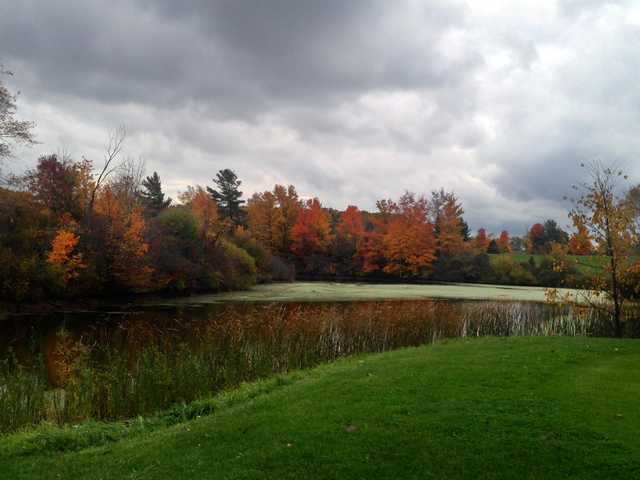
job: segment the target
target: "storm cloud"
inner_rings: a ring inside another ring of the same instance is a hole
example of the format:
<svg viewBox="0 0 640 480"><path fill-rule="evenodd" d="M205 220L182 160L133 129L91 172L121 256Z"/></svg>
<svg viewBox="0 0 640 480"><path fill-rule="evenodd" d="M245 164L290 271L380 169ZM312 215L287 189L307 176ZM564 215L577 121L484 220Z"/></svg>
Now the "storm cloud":
<svg viewBox="0 0 640 480"><path fill-rule="evenodd" d="M191 184L207 184L219 168L233 168L244 181L245 193L268 189L275 183L294 183L303 196L318 196L326 205L341 208L353 203L372 210L377 198L396 197L406 189L422 193L444 186L461 196L471 226L520 233L531 223L551 217L566 225L564 196L581 176L579 163L594 158L615 162L638 177L640 106L640 6L631 1L481 2L445 1L324 1L274 0L267 1L61 0L54 2L0 0L0 61L16 75L7 79L11 87L21 90L19 109L21 117L36 120L39 145L18 151L13 167L33 165L38 155L61 149L100 161L107 133L120 123L128 126L127 154L145 158L148 171L158 170L171 195Z"/></svg>

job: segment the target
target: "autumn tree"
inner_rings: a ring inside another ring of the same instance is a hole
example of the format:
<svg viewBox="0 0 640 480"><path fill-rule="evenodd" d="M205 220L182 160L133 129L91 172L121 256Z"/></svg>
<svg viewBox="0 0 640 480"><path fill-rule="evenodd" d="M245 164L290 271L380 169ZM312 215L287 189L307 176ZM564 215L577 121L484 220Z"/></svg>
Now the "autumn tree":
<svg viewBox="0 0 640 480"><path fill-rule="evenodd" d="M353 244L354 247L364 233L364 224L360 210L356 206L350 205L340 216L340 220L337 226L337 234L343 239Z"/></svg>
<svg viewBox="0 0 640 480"><path fill-rule="evenodd" d="M361 212L356 206L350 205L345 211L341 213L339 221L336 227L336 236L334 257L338 263L337 269L342 270L346 273L354 274L361 268L357 251L365 236L365 227Z"/></svg>
<svg viewBox="0 0 640 480"><path fill-rule="evenodd" d="M95 201L95 214L99 219L104 231L102 241L104 245L101 255L106 261L107 275L118 287L134 291L143 291L149 288L152 270L148 262L148 255L149 247L145 237L146 223L142 214L138 208L129 212L121 200L107 184L100 192Z"/></svg>
<svg viewBox="0 0 640 480"><path fill-rule="evenodd" d="M433 225L428 218L427 200L423 197L416 198L414 194L407 192L400 199L398 203L389 202L385 204L379 203L383 208L388 210L390 217L386 233L383 238L384 252L387 263L384 268L384 272L404 276L420 276L428 274L436 258L436 240Z"/></svg>
<svg viewBox="0 0 640 480"><path fill-rule="evenodd" d="M535 223L529 230L527 236L527 253L534 254L545 253L545 248L546 241L544 227L541 223Z"/></svg>
<svg viewBox="0 0 640 480"><path fill-rule="evenodd" d="M60 225L58 220L47 207L36 200L30 192L11 190L0 187L0 299L15 302L27 301L31 302L43 300L49 290L51 281L48 274L50 270L49 265L46 261L46 254L51 248L52 240Z"/></svg>
<svg viewBox="0 0 640 480"><path fill-rule="evenodd" d="M81 270L87 266L83 259L83 255L78 249L79 238L72 225L68 225L58 230L52 242L51 249L47 255L47 261L62 286L66 287L71 280L79 276Z"/></svg>
<svg viewBox="0 0 640 480"><path fill-rule="evenodd" d="M216 201L200 186L196 186L192 197L187 205L189 209L197 220L198 226L201 233L201 245L203 250L207 250L209 246L215 247L224 232L231 228L232 224L230 218L220 220L219 215L219 207Z"/></svg>
<svg viewBox="0 0 640 480"><path fill-rule="evenodd" d="M304 203L304 208L300 211L296 224L292 227L291 234L292 243L291 248L292 252L306 263L308 268L310 264L310 257L314 255L326 253L333 239L330 222L330 217L316 197Z"/></svg>
<svg viewBox="0 0 640 480"><path fill-rule="evenodd" d="M266 191L261 193L256 193L247 201L247 209L248 225L251 233L255 239L272 252L276 251L279 243L277 226L280 216L278 211L277 200L274 194L270 191Z"/></svg>
<svg viewBox="0 0 640 480"><path fill-rule="evenodd" d="M486 253L490 243L490 240L485 229L480 227L477 232L477 233L473 240L473 245L474 249L481 253Z"/></svg>
<svg viewBox="0 0 640 480"><path fill-rule="evenodd" d="M256 239L272 252L287 257L291 251L291 230L296 223L302 206L295 188L292 184L287 187L276 184L273 190L254 194L247 204L247 209L249 228Z"/></svg>
<svg viewBox="0 0 640 480"><path fill-rule="evenodd" d="M223 169L218 172L213 180L216 188L206 187L207 191L216 202L218 206L221 218L229 218L234 224L240 224L244 222L242 206L245 202L242 198L243 192L238 189L242 182L238 179L236 173L229 169Z"/></svg>
<svg viewBox="0 0 640 480"><path fill-rule="evenodd" d="M157 215L161 211L169 207L172 201L172 198L165 198L160 178L157 172L154 171L152 175L145 178L141 183L142 188L139 194L142 203L146 210L153 215Z"/></svg>
<svg viewBox="0 0 640 480"><path fill-rule="evenodd" d="M113 274L120 284L131 291L146 291L150 286L151 277L153 270L149 263L147 255L149 251L149 246L145 239L146 223L142 214L139 210L135 210L127 216L124 226L124 230L118 240L117 248L115 249L112 268Z"/></svg>
<svg viewBox="0 0 640 480"><path fill-rule="evenodd" d="M509 234L507 230L502 230L499 237L496 241L498 248L501 253L511 253L511 246Z"/></svg>
<svg viewBox="0 0 640 480"><path fill-rule="evenodd" d="M48 208L56 215L60 217L66 213L71 215L77 220L81 219L92 187L91 164L88 160L76 162L67 157L60 158L56 153L48 156L39 157L36 170L30 170L24 175L23 180L27 190L32 193L37 200Z"/></svg>
<svg viewBox="0 0 640 480"><path fill-rule="evenodd" d="M573 220L576 231L571 236L568 245L571 254L579 256L589 255L593 252L593 247L589 233L586 227L582 222L580 217L574 217Z"/></svg>
<svg viewBox="0 0 640 480"><path fill-rule="evenodd" d="M622 194L620 180L626 177L621 171L604 165L598 162L594 162L586 167L590 176L590 180L576 187L580 194L570 215L575 225L583 226L594 241L600 254L606 256L606 266L592 278L590 289L604 294L608 301L592 303L596 308L603 308L610 312L614 333L621 337L624 331L623 320L623 311L625 303L638 294L638 283L634 281L632 286L628 285L627 278L634 274L637 264L634 258L634 247L638 240L638 233L636 229L634 206L629 202L628 197Z"/></svg>
<svg viewBox="0 0 640 480"><path fill-rule="evenodd" d="M462 217L464 210L453 193L443 193L441 206L436 217L435 229L438 243L438 248L440 255L450 256L461 253L464 249L463 222L464 222Z"/></svg>

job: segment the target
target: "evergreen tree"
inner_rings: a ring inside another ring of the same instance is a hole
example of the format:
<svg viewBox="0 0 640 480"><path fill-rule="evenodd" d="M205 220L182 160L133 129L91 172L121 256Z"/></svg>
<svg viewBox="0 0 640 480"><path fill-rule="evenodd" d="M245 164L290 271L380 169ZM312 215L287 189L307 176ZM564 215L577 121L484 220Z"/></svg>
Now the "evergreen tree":
<svg viewBox="0 0 640 480"><path fill-rule="evenodd" d="M569 235L559 227L556 221L549 219L544 224L544 241L547 252L550 252L552 244L556 243L566 245L569 240Z"/></svg>
<svg viewBox="0 0 640 480"><path fill-rule="evenodd" d="M243 193L239 188L242 182L237 177L235 173L229 169L223 169L218 172L213 180L217 188L207 187L207 191L213 199L217 202L221 218L230 218L234 223L239 224L243 223L244 213L241 206L246 202L241 198Z"/></svg>
<svg viewBox="0 0 640 480"><path fill-rule="evenodd" d="M158 213L169 206L172 201L170 197L165 200L165 196L162 190L160 178L155 170L152 175L145 178L142 182L142 189L139 194L142 202L145 207L154 214Z"/></svg>
<svg viewBox="0 0 640 480"><path fill-rule="evenodd" d="M463 238L463 241L467 242L471 239L470 230L470 229L466 221L462 218L461 221L461 226L460 226L462 238Z"/></svg>
<svg viewBox="0 0 640 480"><path fill-rule="evenodd" d="M492 254L497 254L501 253L501 251L496 240L492 239L489 244L488 248L487 249L487 253Z"/></svg>

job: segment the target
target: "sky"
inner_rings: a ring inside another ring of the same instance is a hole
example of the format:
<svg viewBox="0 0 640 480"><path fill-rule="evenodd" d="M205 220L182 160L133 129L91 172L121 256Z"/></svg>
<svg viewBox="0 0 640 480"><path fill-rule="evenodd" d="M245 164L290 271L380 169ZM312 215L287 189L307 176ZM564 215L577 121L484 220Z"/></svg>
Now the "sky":
<svg viewBox="0 0 640 480"><path fill-rule="evenodd" d="M528 1L358 0L198 0L178 2L170 0L0 0L0 62L15 74L2 80L13 90L20 90L18 117L35 121L38 146L18 149L8 166L15 171L34 166L39 155L65 151L75 158L88 157L100 167L110 130L126 125L125 155L144 159L148 174L157 170L169 195L175 196L188 185L209 184L219 169L232 168L243 182L244 194L271 189L275 183L294 184L302 197L318 196L325 206L342 209L351 204L373 211L377 198L397 198L406 190L424 194L441 187L459 195L470 227L521 234L532 223L552 218L567 227L569 203L563 199L585 175L579 164L595 159L616 164L638 180L640 174L640 2L589 0Z"/></svg>

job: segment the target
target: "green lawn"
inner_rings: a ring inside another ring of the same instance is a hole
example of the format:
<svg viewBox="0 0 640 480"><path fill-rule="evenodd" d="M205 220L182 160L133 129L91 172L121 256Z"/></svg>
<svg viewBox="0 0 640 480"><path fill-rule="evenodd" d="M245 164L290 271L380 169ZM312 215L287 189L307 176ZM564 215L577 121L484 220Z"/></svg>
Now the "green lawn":
<svg viewBox="0 0 640 480"><path fill-rule="evenodd" d="M545 301L545 287L539 287L473 284L384 284L317 282L294 282L292 283L278 283L259 285L247 290L218 294L196 295L182 298L160 299L149 300L145 303L157 305L204 304L228 301L344 301L367 300L417 300L433 298L502 300L525 301ZM564 292L568 289L559 289Z"/></svg>
<svg viewBox="0 0 640 480"><path fill-rule="evenodd" d="M251 385L215 400L219 410L202 418L111 442L102 437L100 446L65 452L78 446L77 437L96 427L47 431L41 435L18 434L0 440L0 478L124 479L129 478L160 479L249 479L496 478L626 479L640 478L640 342L631 340L581 338L520 338L461 340L348 359L276 380ZM47 444L58 432L58 440Z"/></svg>

